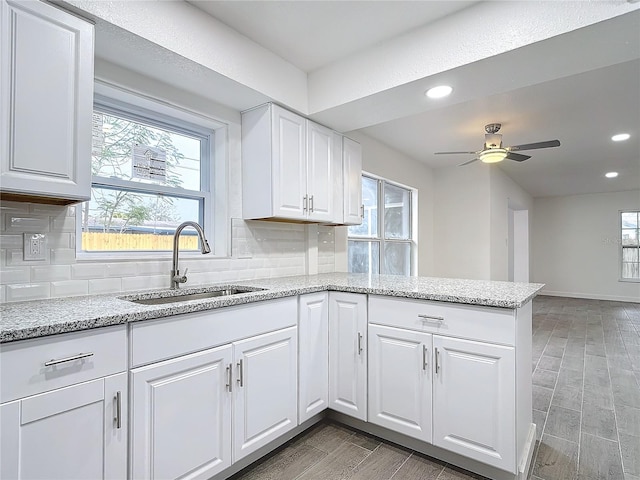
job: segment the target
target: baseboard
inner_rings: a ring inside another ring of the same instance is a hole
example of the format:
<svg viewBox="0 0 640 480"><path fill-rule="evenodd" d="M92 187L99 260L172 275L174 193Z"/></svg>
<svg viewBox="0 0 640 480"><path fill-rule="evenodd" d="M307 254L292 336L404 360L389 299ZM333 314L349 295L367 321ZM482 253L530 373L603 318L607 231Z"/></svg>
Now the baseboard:
<svg viewBox="0 0 640 480"><path fill-rule="evenodd" d="M640 303L640 297L613 296L611 295L589 294L580 293L572 292L550 291L543 289L540 293L540 295L585 299L598 300L612 301L634 303Z"/></svg>

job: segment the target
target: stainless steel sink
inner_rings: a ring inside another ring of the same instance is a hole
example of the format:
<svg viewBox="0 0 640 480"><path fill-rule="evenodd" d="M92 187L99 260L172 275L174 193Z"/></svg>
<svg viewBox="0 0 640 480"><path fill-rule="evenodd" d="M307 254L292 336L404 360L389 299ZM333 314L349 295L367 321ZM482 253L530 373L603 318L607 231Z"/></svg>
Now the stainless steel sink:
<svg viewBox="0 0 640 480"><path fill-rule="evenodd" d="M188 293L169 296L135 299L125 298L125 299L134 303L146 305L156 305L172 303L176 303L194 300L199 300L226 296L230 296L244 293L248 293L262 290L263 289L247 288L224 288L226 289L214 290L209 290L204 292Z"/></svg>

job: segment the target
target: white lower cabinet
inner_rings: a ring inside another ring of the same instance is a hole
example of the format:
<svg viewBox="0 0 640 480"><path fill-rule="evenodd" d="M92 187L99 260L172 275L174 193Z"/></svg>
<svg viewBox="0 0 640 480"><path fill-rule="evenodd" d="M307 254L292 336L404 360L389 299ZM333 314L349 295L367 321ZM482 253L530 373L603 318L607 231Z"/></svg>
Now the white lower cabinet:
<svg viewBox="0 0 640 480"><path fill-rule="evenodd" d="M426 442L432 442L432 373L431 369L432 335L422 332L376 325L369 325L369 393L368 398L369 422L382 426Z"/></svg>
<svg viewBox="0 0 640 480"><path fill-rule="evenodd" d="M233 342L233 343L141 367L132 370L132 478L137 479L206 479L222 471L238 460L270 442L297 425L297 329L295 326Z"/></svg>
<svg viewBox="0 0 640 480"><path fill-rule="evenodd" d="M364 421L367 421L367 314L366 295L340 292L329 292L329 408Z"/></svg>
<svg viewBox="0 0 640 480"><path fill-rule="evenodd" d="M329 359L328 344L328 296L326 292L301 295L299 299L299 322L298 327L299 343L299 403L298 408L299 424L328 408L328 363Z"/></svg>
<svg viewBox="0 0 640 480"><path fill-rule="evenodd" d="M233 434L233 460L237 461L280 436L297 425L297 327L291 327L286 329L254 337L234 343L234 362L236 366L236 381L233 387L234 409Z"/></svg>
<svg viewBox="0 0 640 480"><path fill-rule="evenodd" d="M515 352L513 347L497 345L487 343L433 335L435 370L433 393L434 432L433 441L435 445L508 471L515 471L516 464L515 385Z"/></svg>
<svg viewBox="0 0 640 480"><path fill-rule="evenodd" d="M127 464L127 373L122 373L66 387L2 404L0 408L1 435L0 440L0 479L43 479L54 480L119 479L126 478Z"/></svg>
<svg viewBox="0 0 640 480"><path fill-rule="evenodd" d="M131 376L132 390L132 476L136 479L208 478L231 465L231 429L232 425L230 384L232 355L232 345L219 347L134 369Z"/></svg>

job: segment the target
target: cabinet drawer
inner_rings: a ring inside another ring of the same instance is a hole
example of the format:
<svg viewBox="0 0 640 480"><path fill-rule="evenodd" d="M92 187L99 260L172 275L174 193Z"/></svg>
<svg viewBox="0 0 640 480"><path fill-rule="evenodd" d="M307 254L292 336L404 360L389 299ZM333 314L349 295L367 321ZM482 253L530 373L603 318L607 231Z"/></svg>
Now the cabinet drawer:
<svg viewBox="0 0 640 480"><path fill-rule="evenodd" d="M127 347L126 324L92 330L58 335L22 341L0 344L0 403L1 403L121 372L127 370Z"/></svg>
<svg viewBox="0 0 640 480"><path fill-rule="evenodd" d="M500 344L515 345L515 310L479 306L467 305L370 295L369 300L369 323L384 325L432 333Z"/></svg>
<svg viewBox="0 0 640 480"><path fill-rule="evenodd" d="M238 306L226 307L214 310L173 316L153 321L136 322L131 325L131 366L134 367L214 347L252 336L270 332L297 324L297 296L278 299Z"/></svg>

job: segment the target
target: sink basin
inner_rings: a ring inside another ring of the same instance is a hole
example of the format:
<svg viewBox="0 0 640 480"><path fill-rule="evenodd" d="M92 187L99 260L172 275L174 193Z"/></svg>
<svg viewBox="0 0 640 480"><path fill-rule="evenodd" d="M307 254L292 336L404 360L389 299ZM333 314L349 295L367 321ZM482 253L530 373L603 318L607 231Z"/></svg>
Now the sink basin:
<svg viewBox="0 0 640 480"><path fill-rule="evenodd" d="M247 288L224 288L226 289L214 290L210 290L203 292L188 293L169 296L146 298L139 298L135 299L125 298L127 300L134 303L146 305L156 305L172 303L176 303L194 300L198 300L235 295L244 293L248 293L262 290L263 289Z"/></svg>

